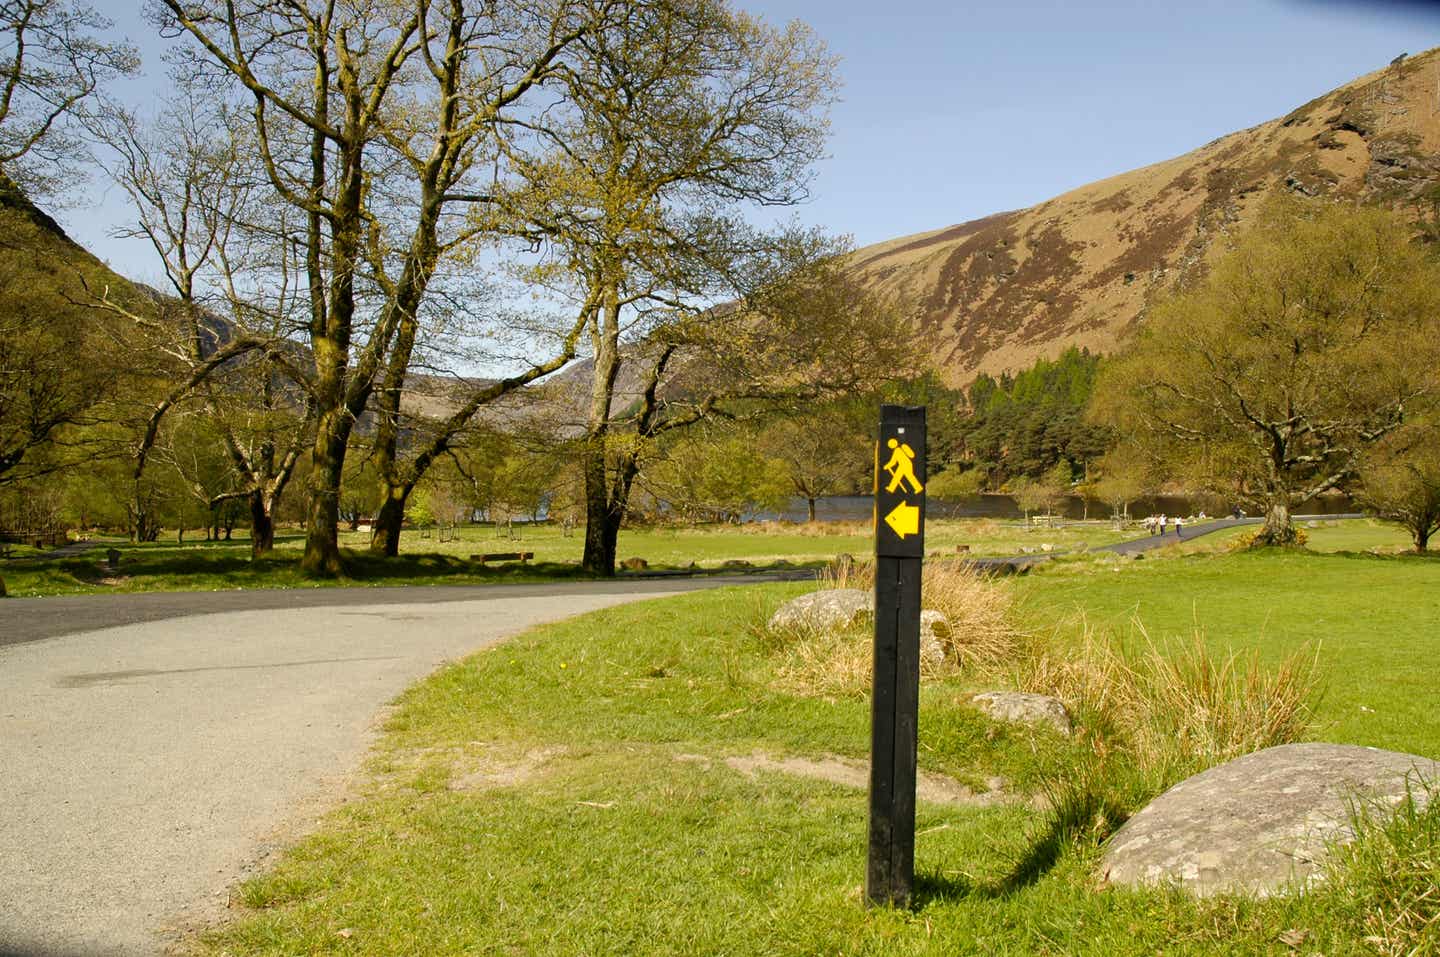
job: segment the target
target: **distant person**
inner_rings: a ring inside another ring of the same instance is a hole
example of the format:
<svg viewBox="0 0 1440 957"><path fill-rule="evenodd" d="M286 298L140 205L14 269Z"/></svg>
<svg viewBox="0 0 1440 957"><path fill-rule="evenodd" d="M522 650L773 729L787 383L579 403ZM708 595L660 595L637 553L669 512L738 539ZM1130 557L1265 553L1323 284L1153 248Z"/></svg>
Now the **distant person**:
<svg viewBox="0 0 1440 957"><path fill-rule="evenodd" d="M1175 532L1177 538L1182 537L1181 532L1184 522L1183 518L1178 515L1172 518L1172 522Z"/></svg>
<svg viewBox="0 0 1440 957"><path fill-rule="evenodd" d="M1162 512L1157 519L1157 534L1163 536L1165 532L1166 522L1166 516Z"/></svg>

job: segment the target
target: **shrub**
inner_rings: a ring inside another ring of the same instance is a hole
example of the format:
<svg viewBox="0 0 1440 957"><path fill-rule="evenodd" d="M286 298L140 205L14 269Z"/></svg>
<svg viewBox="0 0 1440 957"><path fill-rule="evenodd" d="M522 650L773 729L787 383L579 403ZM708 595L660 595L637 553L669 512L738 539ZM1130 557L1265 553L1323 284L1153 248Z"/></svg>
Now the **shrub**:
<svg viewBox="0 0 1440 957"><path fill-rule="evenodd" d="M1243 551L1260 547L1265 547L1264 543L1260 541L1263 530L1240 535L1233 539L1230 548L1234 551ZM1308 546L1309 536L1305 529L1296 527L1295 532L1295 539L1292 547L1301 548Z"/></svg>

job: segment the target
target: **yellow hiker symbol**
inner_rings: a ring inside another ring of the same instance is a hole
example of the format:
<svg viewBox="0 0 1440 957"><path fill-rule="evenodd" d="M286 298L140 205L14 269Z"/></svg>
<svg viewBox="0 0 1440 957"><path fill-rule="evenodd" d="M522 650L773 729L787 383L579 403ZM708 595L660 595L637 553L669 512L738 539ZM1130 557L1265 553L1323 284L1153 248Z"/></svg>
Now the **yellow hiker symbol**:
<svg viewBox="0 0 1440 957"><path fill-rule="evenodd" d="M901 443L896 438L890 438L887 444L893 451L889 461L882 467L892 476L886 488L886 493L894 493L904 483L908 483L911 492L918 493L923 490L923 486L915 475L914 466L915 451L907 444Z"/></svg>

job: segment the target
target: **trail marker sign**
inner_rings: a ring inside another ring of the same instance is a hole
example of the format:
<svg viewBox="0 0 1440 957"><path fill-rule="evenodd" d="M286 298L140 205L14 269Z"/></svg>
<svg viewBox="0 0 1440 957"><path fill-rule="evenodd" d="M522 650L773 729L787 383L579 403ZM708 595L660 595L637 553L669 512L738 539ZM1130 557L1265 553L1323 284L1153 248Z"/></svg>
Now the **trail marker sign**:
<svg viewBox="0 0 1440 957"><path fill-rule="evenodd" d="M915 795L917 763L921 578L923 565L926 467L926 408L882 405L875 465L875 530L876 552L874 663L872 703L872 743L866 897L870 904L904 904L909 900L913 883Z"/></svg>

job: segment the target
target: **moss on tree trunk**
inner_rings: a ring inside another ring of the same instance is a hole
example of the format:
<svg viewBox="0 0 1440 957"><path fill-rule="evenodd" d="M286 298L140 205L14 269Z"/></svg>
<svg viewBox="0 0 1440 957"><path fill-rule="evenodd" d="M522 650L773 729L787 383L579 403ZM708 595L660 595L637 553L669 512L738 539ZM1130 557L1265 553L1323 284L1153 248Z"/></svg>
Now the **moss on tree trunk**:
<svg viewBox="0 0 1440 957"><path fill-rule="evenodd" d="M1257 547L1278 546L1292 546L1297 544L1297 534L1292 522L1288 502L1272 502L1267 507L1264 524L1252 543Z"/></svg>

